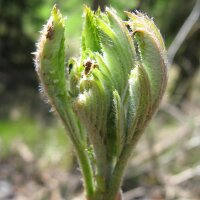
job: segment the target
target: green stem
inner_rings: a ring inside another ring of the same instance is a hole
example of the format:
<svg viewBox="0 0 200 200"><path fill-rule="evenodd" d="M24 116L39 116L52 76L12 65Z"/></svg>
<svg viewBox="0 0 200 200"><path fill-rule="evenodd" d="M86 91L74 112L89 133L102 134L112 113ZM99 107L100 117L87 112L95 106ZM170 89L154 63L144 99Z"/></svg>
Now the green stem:
<svg viewBox="0 0 200 200"><path fill-rule="evenodd" d="M79 137L75 137L79 134L77 132L79 131L78 127L76 125L76 121L74 118L73 114L69 108L68 106L65 106L66 109L62 109L58 110L60 108L56 107L60 117L64 124L69 136L71 140L74 145L76 153L84 179L84 184L86 192L87 198L89 199L93 196L94 192L94 188L93 171L90 161L89 157L84 146L78 138Z"/></svg>
<svg viewBox="0 0 200 200"><path fill-rule="evenodd" d="M112 175L111 181L109 185L107 193L107 198L105 199L114 200L115 200L118 193L120 189L122 179L124 172L124 170L127 164L128 160L129 159L132 152L132 145L126 145L123 150L118 160L115 168Z"/></svg>
<svg viewBox="0 0 200 200"><path fill-rule="evenodd" d="M106 150L105 143L104 145L102 139L100 136L98 132L88 132L92 143L96 160L96 171L95 175L96 187L96 192L98 193L105 192L106 184L105 186L106 177L107 167Z"/></svg>
<svg viewBox="0 0 200 200"><path fill-rule="evenodd" d="M93 196L94 192L94 185L93 176L93 172L90 161L88 157L87 153L81 145L75 145L74 143L76 151L80 166L84 179L86 192L88 199L89 199Z"/></svg>
<svg viewBox="0 0 200 200"><path fill-rule="evenodd" d="M124 147L122 152L116 164L115 168L113 172L112 177L108 190L108 194L107 199L111 200L115 200L116 196L118 193L120 189L121 183L125 168L133 150L137 143L140 137L142 132L143 132L143 129L139 130L141 131L135 133L132 138L131 141L132 141L131 143L127 143Z"/></svg>

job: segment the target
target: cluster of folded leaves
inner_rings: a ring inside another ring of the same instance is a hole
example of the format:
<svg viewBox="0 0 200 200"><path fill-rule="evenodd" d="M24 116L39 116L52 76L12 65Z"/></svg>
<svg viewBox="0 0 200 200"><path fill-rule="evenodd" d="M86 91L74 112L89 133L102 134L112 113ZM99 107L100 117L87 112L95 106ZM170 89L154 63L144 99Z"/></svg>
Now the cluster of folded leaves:
<svg viewBox="0 0 200 200"><path fill-rule="evenodd" d="M71 58L66 62L65 22L56 6L52 9L52 14L42 32L41 37L37 45L37 50L35 60L36 68L41 84L42 90L50 104L61 119L66 129L67 133L73 142L80 165L84 179L85 192L87 200L111 200L120 199L120 190L121 182L124 170L132 151L150 119L157 109L165 90L167 77L166 72L166 55L164 43L161 35L154 22L145 15L139 12L133 13L127 13L129 21L122 21L113 9L107 8L105 14L100 11L94 12L87 7L84 10L84 20L82 36L82 47L79 58Z"/></svg>

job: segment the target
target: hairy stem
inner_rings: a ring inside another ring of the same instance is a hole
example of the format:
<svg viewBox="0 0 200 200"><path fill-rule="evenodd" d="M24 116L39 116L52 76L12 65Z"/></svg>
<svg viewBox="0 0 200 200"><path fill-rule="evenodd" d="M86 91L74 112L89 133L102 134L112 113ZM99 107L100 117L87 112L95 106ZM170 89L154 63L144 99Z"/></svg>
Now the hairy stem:
<svg viewBox="0 0 200 200"><path fill-rule="evenodd" d="M64 118L61 114L61 111L60 113L60 117L63 122L71 140L74 145L76 153L84 179L84 184L86 192L87 198L89 198L89 199L93 196L94 190L94 189L93 170L90 162L89 157L83 144L80 143L78 139L77 141L73 136L75 134L74 131L73 123L70 123L70 131L69 128L69 123L67 123L66 116ZM74 120L70 118L70 114L68 117L69 121Z"/></svg>
<svg viewBox="0 0 200 200"><path fill-rule="evenodd" d="M132 152L132 145L127 145L123 150L120 157L119 158L116 165L115 169L114 169L107 193L107 198L105 199L114 200L119 199L118 195L117 197L116 195L120 189L121 183L125 168Z"/></svg>
<svg viewBox="0 0 200 200"><path fill-rule="evenodd" d="M76 151L78 158L80 166L80 168L81 168L85 183L83 184L85 184L86 194L88 198L92 197L94 192L94 185L92 169L88 156L86 152L87 151L83 151L83 148L78 145L76 149Z"/></svg>

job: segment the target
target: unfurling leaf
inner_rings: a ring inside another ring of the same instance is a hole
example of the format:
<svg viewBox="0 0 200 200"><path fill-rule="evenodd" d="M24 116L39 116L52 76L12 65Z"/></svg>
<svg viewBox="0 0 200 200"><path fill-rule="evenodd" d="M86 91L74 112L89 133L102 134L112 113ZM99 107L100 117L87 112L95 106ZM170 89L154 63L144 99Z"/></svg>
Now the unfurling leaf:
<svg viewBox="0 0 200 200"><path fill-rule="evenodd" d="M164 43L161 34L151 19L139 12L135 13L127 13L129 20L125 22L120 19L114 9L107 8L105 14L100 11L94 12L87 7L84 8L84 19L82 37L82 47L79 58L70 58L66 66L65 35L65 28L64 21L58 9L55 6L52 11L52 15L44 28L40 39L37 46L36 59L35 57L36 68L43 91L49 102L63 122L67 132L71 139L76 151L83 174L87 198L91 200L115 200L119 195L122 177L126 165L131 153L149 121L157 109L164 93L167 81L166 55Z"/></svg>

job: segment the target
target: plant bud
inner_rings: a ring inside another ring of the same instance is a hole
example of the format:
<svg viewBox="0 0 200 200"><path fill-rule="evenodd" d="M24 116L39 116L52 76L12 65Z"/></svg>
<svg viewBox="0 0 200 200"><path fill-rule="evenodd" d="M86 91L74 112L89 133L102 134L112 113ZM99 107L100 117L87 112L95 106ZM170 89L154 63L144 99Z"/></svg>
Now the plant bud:
<svg viewBox="0 0 200 200"><path fill-rule="evenodd" d="M52 16L43 30L36 55L36 69L43 89L50 103L55 109L62 120L71 139L75 147L77 153L84 177L87 197L92 200L102 199L115 200L119 191L123 172L132 151L148 123L158 107L166 87L167 80L166 57L165 47L161 34L151 19L139 12L133 13L127 13L129 19L126 23L118 17L115 10L107 8L105 14L100 11L94 12L87 7L84 10L84 20L82 36L82 47L79 59L69 58L67 71L65 67L65 52L64 21L58 9L55 6L52 11ZM92 171L88 174L88 170Z"/></svg>

